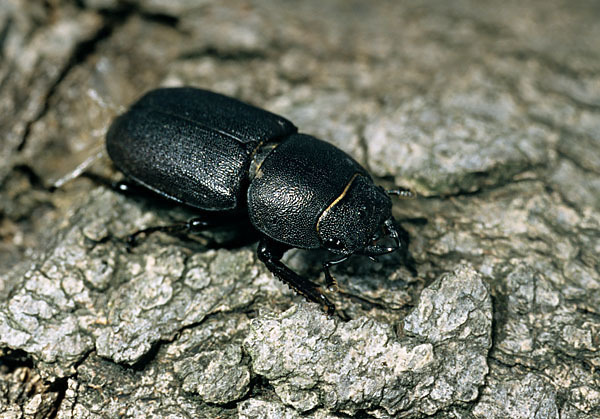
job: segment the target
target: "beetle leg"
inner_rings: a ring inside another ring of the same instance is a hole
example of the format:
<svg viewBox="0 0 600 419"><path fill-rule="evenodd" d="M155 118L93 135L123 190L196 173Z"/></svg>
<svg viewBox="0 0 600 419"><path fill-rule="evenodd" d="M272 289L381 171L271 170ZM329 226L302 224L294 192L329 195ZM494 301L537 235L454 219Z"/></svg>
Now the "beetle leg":
<svg viewBox="0 0 600 419"><path fill-rule="evenodd" d="M126 240L128 252L137 245L136 241L141 234L146 236L155 232L163 232L168 234L185 233L193 233L201 231L214 226L216 224L203 218L197 217L184 222L171 225L159 226L155 226L140 230L128 235Z"/></svg>
<svg viewBox="0 0 600 419"><path fill-rule="evenodd" d="M257 251L257 256L276 277L298 293L310 301L315 302L323 306L328 314L333 314L335 310L335 306L320 292L315 284L308 280L298 275L280 261L284 254L289 248L273 241L263 236L259 243Z"/></svg>
<svg viewBox="0 0 600 419"><path fill-rule="evenodd" d="M338 291L338 285L336 279L331 275L330 270L330 266L341 263L347 260L351 255L345 255L341 257L342 258L327 261L323 263L323 270L325 275L326 283L327 288L331 291Z"/></svg>
<svg viewBox="0 0 600 419"><path fill-rule="evenodd" d="M89 179L93 182L97 184L102 185L111 189L116 192L128 195L147 195L151 193L148 189L129 181L125 180L115 181L107 177L90 172L85 172L81 174L81 177L85 177Z"/></svg>

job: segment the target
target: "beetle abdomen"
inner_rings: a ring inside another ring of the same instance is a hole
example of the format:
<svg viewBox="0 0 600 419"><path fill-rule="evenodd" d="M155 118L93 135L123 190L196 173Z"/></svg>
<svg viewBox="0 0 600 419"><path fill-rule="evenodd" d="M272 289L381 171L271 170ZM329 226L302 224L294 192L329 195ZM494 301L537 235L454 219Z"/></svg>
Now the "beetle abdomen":
<svg viewBox="0 0 600 419"><path fill-rule="evenodd" d="M151 91L134 104L129 111L114 121L107 135L107 151L117 168L134 181L168 198L205 210L231 210L237 208L248 180L248 170L252 154L261 143L283 139L297 130L290 121L264 110L218 94L195 88L167 88Z"/></svg>
<svg viewBox="0 0 600 419"><path fill-rule="evenodd" d="M248 209L251 222L259 231L284 243L298 248L316 248L321 247L316 227L317 222L324 210L340 196L355 174L361 174L370 178L364 169L353 159L343 151L326 142L305 134L294 134L285 139L267 156L252 180L248 192Z"/></svg>

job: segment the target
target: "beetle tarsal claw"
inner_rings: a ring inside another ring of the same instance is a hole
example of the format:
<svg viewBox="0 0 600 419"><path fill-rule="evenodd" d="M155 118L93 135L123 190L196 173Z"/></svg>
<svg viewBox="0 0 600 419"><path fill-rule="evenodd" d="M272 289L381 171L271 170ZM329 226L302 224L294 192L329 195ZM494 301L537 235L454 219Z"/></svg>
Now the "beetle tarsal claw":
<svg viewBox="0 0 600 419"><path fill-rule="evenodd" d="M324 311L329 315L333 315L335 312L335 307L325 296L321 294L321 306Z"/></svg>

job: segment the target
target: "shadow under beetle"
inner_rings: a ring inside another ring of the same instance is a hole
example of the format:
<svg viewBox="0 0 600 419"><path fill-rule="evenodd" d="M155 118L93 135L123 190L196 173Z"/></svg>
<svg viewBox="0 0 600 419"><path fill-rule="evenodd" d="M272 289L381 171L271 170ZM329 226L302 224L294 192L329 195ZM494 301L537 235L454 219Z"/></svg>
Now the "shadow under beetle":
<svg viewBox="0 0 600 419"><path fill-rule="evenodd" d="M201 89L185 87L156 89L146 94L113 122L106 136L107 152L115 165L134 186L148 189L173 201L205 211L237 214L247 212L251 224L259 233L258 257L274 275L309 300L321 304L331 315L335 308L314 283L298 275L280 261L289 248L313 249L324 248L334 254L335 258L322 263L328 287L336 286L330 271L330 266L344 261L354 253L373 257L401 250L405 261L411 260L408 250L408 233L397 225L391 213L392 203L389 195L410 196L410 191L402 188L387 191L375 184L365 169L346 153L328 143L308 135L300 134L291 122L279 116L229 97ZM180 225L154 227L139 231L128 237L132 243L139 234L157 231L175 231L196 232L210 227L210 222L200 216ZM123 191L129 185L122 181L119 185ZM387 237L388 246L379 243Z"/></svg>

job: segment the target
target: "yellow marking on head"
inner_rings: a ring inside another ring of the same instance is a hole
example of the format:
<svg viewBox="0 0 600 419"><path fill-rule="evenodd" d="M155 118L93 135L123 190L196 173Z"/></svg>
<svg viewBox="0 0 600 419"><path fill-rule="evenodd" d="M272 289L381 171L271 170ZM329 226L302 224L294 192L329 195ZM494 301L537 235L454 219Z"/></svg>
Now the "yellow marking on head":
<svg viewBox="0 0 600 419"><path fill-rule="evenodd" d="M353 182L360 173L355 173L348 182L340 195L326 208L320 216L317 222L316 227L317 234L319 234L319 225L323 216L327 213L339 202L344 198Z"/></svg>

